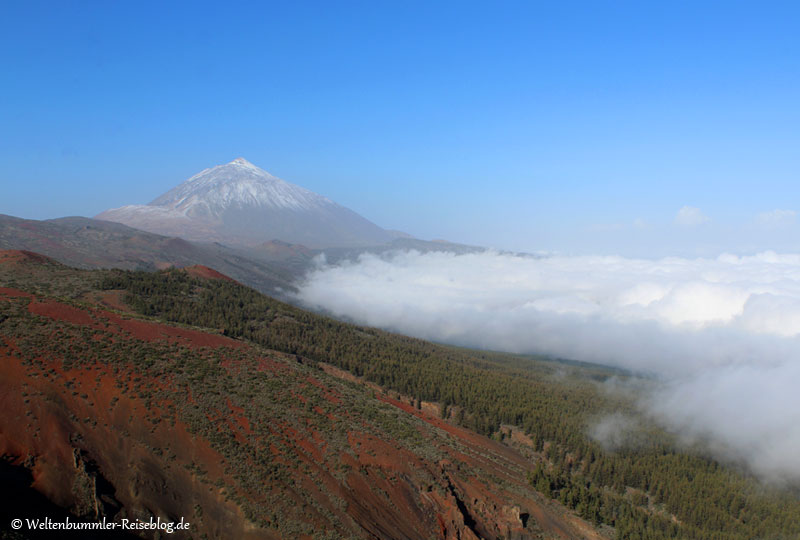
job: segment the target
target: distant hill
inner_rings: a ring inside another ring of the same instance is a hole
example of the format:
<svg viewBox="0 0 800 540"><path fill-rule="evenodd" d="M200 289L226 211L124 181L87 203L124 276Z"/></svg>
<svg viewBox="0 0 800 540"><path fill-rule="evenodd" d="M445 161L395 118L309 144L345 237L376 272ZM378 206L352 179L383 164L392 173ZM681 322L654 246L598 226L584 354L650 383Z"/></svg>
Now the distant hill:
<svg viewBox="0 0 800 540"><path fill-rule="evenodd" d="M141 230L203 242L215 241L229 244L251 246L275 240L317 248L336 246L365 246L386 243L403 233L386 231L363 217L323 196L278 178L242 158L238 158L229 163L204 170L146 205L131 205L105 211L95 217L98 219L122 223Z"/></svg>
<svg viewBox="0 0 800 540"><path fill-rule="evenodd" d="M202 265L212 268L261 291L276 296L281 296L282 291L293 290L293 280L303 271L303 266L292 266L278 258L261 257L257 260L237 251L218 244L196 244L179 238L162 236L134 229L121 224L80 217L69 217L43 221L28 220L0 214L0 249L15 250L26 250L45 255L65 264L79 268L110 268L154 270L163 268Z"/></svg>
<svg viewBox="0 0 800 540"><path fill-rule="evenodd" d="M483 248L439 241L433 242L403 237L394 239L384 244L370 246L311 249L303 245L274 240L247 247L241 246L228 246L217 243L198 243L139 230L122 224L82 217L69 217L40 221L0 215L0 249L13 250L25 250L45 255L65 264L79 268L109 268L153 270L198 265L209 267L269 295L287 299L286 292L295 290L295 283L310 267L315 256L324 254L328 262L333 264L345 259L353 259L366 252L378 254L396 250L445 251L460 253L479 251Z"/></svg>
<svg viewBox="0 0 800 540"><path fill-rule="evenodd" d="M422 253L435 252L448 252L458 254L484 252L487 248L449 242L444 240L428 241L407 237L399 237L386 244L359 248L337 247L327 248L320 251L325 254L327 263L334 264L343 260L355 260L361 253L382 254L397 251L417 251Z"/></svg>

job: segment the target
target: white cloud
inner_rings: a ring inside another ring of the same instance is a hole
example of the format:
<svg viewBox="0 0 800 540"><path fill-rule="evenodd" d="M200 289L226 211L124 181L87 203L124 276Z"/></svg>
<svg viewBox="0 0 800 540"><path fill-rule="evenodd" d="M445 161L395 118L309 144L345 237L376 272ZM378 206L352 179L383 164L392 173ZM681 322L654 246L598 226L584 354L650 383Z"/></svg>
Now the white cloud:
<svg viewBox="0 0 800 540"><path fill-rule="evenodd" d="M667 258L655 261L617 257L529 257L489 252L476 254L420 253L411 251L380 256L363 254L357 261L335 266L323 265L309 274L297 297L304 303L363 323L433 340L515 352L536 352L654 372L666 383L642 408L665 425L692 437L706 437L733 456L747 459L756 472L772 477L783 475L800 481L800 394L795 387L800 378L800 255L783 255L769 252L747 257L724 255L714 259Z"/></svg>
<svg viewBox="0 0 800 540"><path fill-rule="evenodd" d="M643 404L649 413L672 430L692 439L707 439L723 457L748 463L756 474L775 482L798 481L800 474L800 412L798 407L797 382L800 378L800 363L794 360L783 360L774 365L757 363L708 369L689 377L672 381Z"/></svg>
<svg viewBox="0 0 800 540"><path fill-rule="evenodd" d="M614 413L598 419L590 426L588 434L605 448L612 451L627 447L631 447L636 446L638 442L637 438L640 433L640 424L629 416L618 413Z"/></svg>
<svg viewBox="0 0 800 540"><path fill-rule="evenodd" d="M761 226L768 228L777 228L790 226L796 223L797 212L792 210L775 209L775 210L759 213L756 217L756 223Z"/></svg>
<svg viewBox="0 0 800 540"><path fill-rule="evenodd" d="M701 225L710 221L709 217L703 214L699 208L688 206L683 206L677 213L674 221L676 225L687 227L691 227Z"/></svg>

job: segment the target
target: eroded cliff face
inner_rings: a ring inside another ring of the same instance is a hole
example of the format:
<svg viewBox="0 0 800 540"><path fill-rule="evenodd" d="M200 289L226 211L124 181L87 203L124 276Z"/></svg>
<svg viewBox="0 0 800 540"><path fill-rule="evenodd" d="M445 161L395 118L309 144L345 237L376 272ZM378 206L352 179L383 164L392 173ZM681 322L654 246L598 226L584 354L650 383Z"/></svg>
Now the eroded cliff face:
<svg viewBox="0 0 800 540"><path fill-rule="evenodd" d="M80 339L99 340L99 328L110 329L108 354L115 354L115 347L125 340L125 323L117 327L112 320L124 321L113 314L98 310L84 310L57 302L29 297L20 291L1 289L0 301L26 311L43 325L54 324L53 334L45 336L39 347L33 348L27 339L4 338L0 350L0 452L7 465L25 468L30 473L31 487L57 505L82 518L136 519L149 520L151 516L174 522L183 517L197 526L195 530L219 537L241 536L247 528L240 509L219 492L201 483L190 467L194 464L224 477L221 470L222 457L201 437L192 436L184 423L174 417L167 421L169 402L143 399L142 395L163 383L136 370L99 361L88 363L59 355L64 340L68 340L73 351L81 350ZM141 324L138 331L158 333L157 325ZM209 510L202 517L198 515L197 508ZM180 336L183 330L166 330ZM5 315L19 321L18 314Z"/></svg>
<svg viewBox="0 0 800 540"><path fill-rule="evenodd" d="M31 516L62 512L85 519L189 521L190 533L175 533L172 538L206 535L210 538L443 538L597 538L589 525L536 494L525 481L532 464L515 450L445 422L375 389L347 380L304 358L266 350L207 331L158 323L124 314L121 296L106 292L82 296L95 304L35 295L16 288L0 288L0 454L3 458L4 497L25 499Z"/></svg>

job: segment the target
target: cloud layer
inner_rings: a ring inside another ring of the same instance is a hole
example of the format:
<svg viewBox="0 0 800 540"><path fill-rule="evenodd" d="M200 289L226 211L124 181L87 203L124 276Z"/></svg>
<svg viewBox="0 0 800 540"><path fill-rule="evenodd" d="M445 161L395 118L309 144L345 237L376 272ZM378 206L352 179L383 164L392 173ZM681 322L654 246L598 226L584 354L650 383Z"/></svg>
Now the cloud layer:
<svg viewBox="0 0 800 540"><path fill-rule="evenodd" d="M675 222L677 225L691 227L703 224L709 222L710 218L702 213L702 212L699 208L688 206L684 206L676 213Z"/></svg>
<svg viewBox="0 0 800 540"><path fill-rule="evenodd" d="M665 383L642 407L666 426L687 436L706 438L736 458L746 459L756 471L769 478L787 476L800 481L800 396L793 384L800 381L800 255L781 255L769 252L747 257L724 255L714 259L665 258L657 261L616 257L529 257L489 252L463 255L409 252L363 256L336 266L321 265L309 274L297 298L306 305L360 322L432 340L514 352L550 354L656 373Z"/></svg>

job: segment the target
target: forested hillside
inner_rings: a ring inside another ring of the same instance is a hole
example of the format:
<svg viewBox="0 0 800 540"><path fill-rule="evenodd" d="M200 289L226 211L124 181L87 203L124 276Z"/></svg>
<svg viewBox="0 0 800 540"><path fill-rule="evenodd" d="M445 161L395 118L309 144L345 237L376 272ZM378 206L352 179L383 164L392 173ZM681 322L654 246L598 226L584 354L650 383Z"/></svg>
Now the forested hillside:
<svg viewBox="0 0 800 540"><path fill-rule="evenodd" d="M147 411L156 403L159 414L144 416L146 423L179 419L223 456L231 472L264 458L259 446L276 433L256 434L254 424L268 426L271 416L291 418L291 430L279 435L281 454L303 452L304 442L291 439L305 421L319 433L328 433L314 411L331 407L325 391L309 403L308 368L323 378L316 366L334 365L367 382L398 392L418 409L437 404L438 415L452 425L461 425L514 448L528 458L512 458L514 474L546 497L554 499L618 538L695 538L702 539L797 538L800 531L800 501L795 489L765 486L736 467L712 460L702 447L680 448L671 436L642 419L633 443L610 452L587 435L602 415L620 412L635 417L634 397L602 392L602 380L633 376L599 366L444 346L334 320L281 303L206 269L172 270L157 272L77 271L28 254L27 266L0 275L0 284L67 304L77 321L48 322L45 300L18 299L6 304L2 326L10 354L17 354L32 370L72 385L64 373L109 366L127 390L118 396L130 411L138 399ZM164 342L121 341L115 326L135 328L140 324L82 307L100 304L107 309L133 310L157 326L162 320L211 330L191 335L202 344L225 340L224 352L172 343L173 337L196 330L162 330ZM400 417L390 420L362 398L358 409L375 423L378 440L406 441L408 448L427 448ZM261 492L243 475L236 480L239 495L229 499L267 527L288 526L284 519L274 521L249 503L247 493ZM220 429L214 418L228 408L242 413L241 427ZM301 386L275 401L275 391L295 373ZM285 356L270 352L269 377L258 375L264 351L281 351ZM272 464L263 473L277 483L291 479ZM307 396L290 409L275 408L281 399L296 400L301 393ZM61 364L37 367L42 350ZM202 470L190 469L190 479L175 477L183 483L203 478ZM160 379L171 381L170 387L147 388ZM470 488L454 486L454 497L463 497ZM83 393L69 387L76 397L65 397L84 403ZM299 515L291 518L291 527L304 528ZM174 405L188 401L207 413L198 415L197 408ZM272 394L270 405L259 396L266 391ZM465 509L474 518L487 510ZM348 527L328 517L330 527ZM325 448L348 446L339 439ZM157 449L160 441L150 439L145 444ZM489 514L482 523L501 523ZM329 465L337 470L339 456Z"/></svg>
<svg viewBox="0 0 800 540"><path fill-rule="evenodd" d="M795 490L764 487L744 472L723 465L706 456L702 448L678 449L670 436L650 425L641 427L636 446L608 452L586 435L591 421L604 411L631 410L630 400L599 393L596 382L612 375L608 370L562 364L544 359L466 350L442 346L373 329L351 325L283 304L234 282L197 280L181 270L153 273L113 271L100 276L101 288L127 290L126 301L142 314L219 330L228 336L244 339L281 351L331 363L379 385L422 400L439 402L444 416L488 436L502 437L501 425L518 426L530 437L532 449L541 460L529 473L529 481L543 493L578 511L585 518L615 527L619 538L682 538L713 539L796 538L800 533L800 503Z"/></svg>
<svg viewBox="0 0 800 540"><path fill-rule="evenodd" d="M204 330L133 314L116 291L97 291L97 278L109 275L69 269L36 254L0 251L0 484L0 539L42 538L37 531L11 529L12 519L67 519L83 522L159 519L190 522L190 531L174 533L171 538L314 539L353 538L569 540L573 538L605 540L609 535L538 493L525 479L531 462L512 448L417 410L383 392L328 373L333 367ZM212 287L227 278L205 267L191 269ZM138 531L140 538L165 538L161 532ZM129 537L105 530L105 538Z"/></svg>

